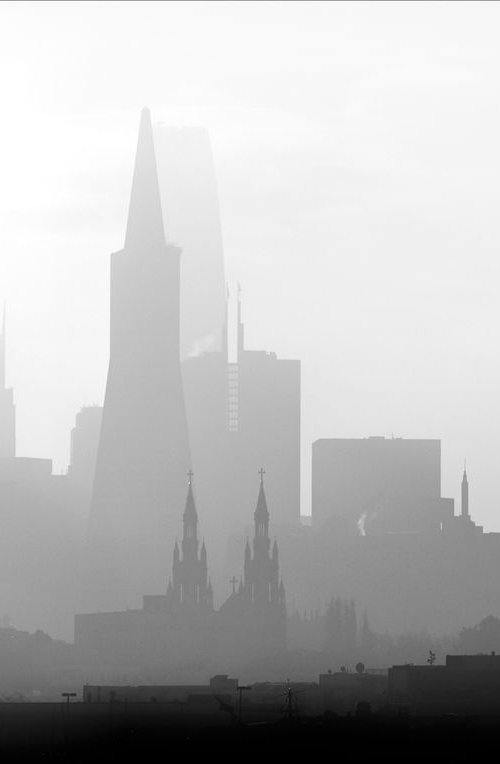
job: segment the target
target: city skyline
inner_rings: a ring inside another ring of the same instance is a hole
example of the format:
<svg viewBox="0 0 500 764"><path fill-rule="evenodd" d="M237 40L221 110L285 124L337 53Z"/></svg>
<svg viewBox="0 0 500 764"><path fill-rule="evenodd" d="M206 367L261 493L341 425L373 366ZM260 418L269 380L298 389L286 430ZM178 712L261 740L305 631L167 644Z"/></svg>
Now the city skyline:
<svg viewBox="0 0 500 764"><path fill-rule="evenodd" d="M244 42L237 12L216 3L209 12L195 5L196 15L174 3L149 10L158 24L139 22L134 4L118 21L125 36L134 26L138 64L126 93L120 84L123 71L114 63L103 86L98 77L108 38L118 22L115 9L104 5L100 18L101 37L94 40L91 4L73 13L56 5L3 5L2 54L17 61L5 92L0 196L1 296L7 298L9 315L8 386L15 389L19 454L53 458L58 472L68 465L71 426L82 404L103 403L107 359L108 255L123 237L137 111L149 102L155 122L206 126L212 139L220 201L227 275L231 283L242 282L248 346L273 349L281 356L303 360L303 512L310 512L310 445L317 437L397 436L443 440L443 493L459 502L462 461L467 458L475 518L489 530L500 529L500 489L496 480L496 424L500 419L497 395L500 359L491 350L499 345L496 293L500 272L497 254L496 187L500 161L493 127L500 112L491 72L498 55L492 31L499 13L494 3L473 12L467 2L448 9L379 3L376 11L366 4L316 4L283 10L275 3L266 4L266 29L261 9L238 4L260 48L260 62L249 64L250 42ZM190 56L177 42L168 54L158 40L184 35L190 27L202 57ZM53 52L35 72L31 64L43 38L51 40ZM282 28L283 64L273 61L272 30ZM291 75L296 49L309 61L298 78ZM123 44L118 44L116 58L130 75ZM213 54L201 85L198 76L205 55ZM64 91L71 78L93 85ZM96 54L89 65L85 45ZM64 55L64 75L58 65Z"/></svg>
<svg viewBox="0 0 500 764"><path fill-rule="evenodd" d="M479 759L500 729L500 484L496 478L500 417L500 221L498 216L500 93L500 3L369 0L231 0L69 0L8 0L0 5L0 310L0 610L0 749L25 760L53 754L79 761L152 760L158 753L259 755L332 756L332 752L417 758L443 745L443 760L459 750Z"/></svg>

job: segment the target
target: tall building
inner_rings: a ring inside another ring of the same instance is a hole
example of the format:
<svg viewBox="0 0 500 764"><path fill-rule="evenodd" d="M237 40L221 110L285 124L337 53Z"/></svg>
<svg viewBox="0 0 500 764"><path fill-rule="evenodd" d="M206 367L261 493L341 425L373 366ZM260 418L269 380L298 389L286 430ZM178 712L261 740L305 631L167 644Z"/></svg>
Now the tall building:
<svg viewBox="0 0 500 764"><path fill-rule="evenodd" d="M124 249L111 255L111 293L110 356L89 526L89 563L96 587L93 604L108 607L132 606L145 591L158 589L163 581L164 559L172 542L177 514L183 503L185 475L191 463L179 355L180 248L166 243L159 190L150 113L145 108L142 112Z"/></svg>
<svg viewBox="0 0 500 764"><path fill-rule="evenodd" d="M461 484L461 501L460 514L451 516L443 525L443 530L447 537L451 537L457 541L460 539L470 539L471 536L483 536L483 527L478 525L473 521L470 513L469 500L469 484L465 464ZM498 534L488 534L492 536Z"/></svg>
<svg viewBox="0 0 500 764"><path fill-rule="evenodd" d="M312 452L312 520L315 527L335 524L351 532L363 535L394 532L439 531L443 522L453 516L453 500L441 498L441 442L437 440L410 440L399 438L370 437L365 439L322 439L314 442Z"/></svg>
<svg viewBox="0 0 500 764"><path fill-rule="evenodd" d="M5 387L6 359L6 325L5 306L4 308L2 334L0 340L0 458L11 458L15 456L15 407L13 401L13 389Z"/></svg>
<svg viewBox="0 0 500 764"><path fill-rule="evenodd" d="M182 247L180 333L181 359L199 354L207 350L220 350L222 343L221 330L224 322L225 300L225 286L223 248L218 196L213 157L209 134L206 129L197 127L176 127L160 124L155 126L155 139L160 191L164 216L164 225L171 239Z"/></svg>
<svg viewBox="0 0 500 764"><path fill-rule="evenodd" d="M102 407L94 405L82 407L76 416L75 425L71 432L70 449L70 463L68 469L68 475L71 480L91 491L93 485L97 452L100 434L102 415Z"/></svg>
<svg viewBox="0 0 500 764"><path fill-rule="evenodd" d="M253 478L262 462L267 465L269 477L265 488L273 508L273 522L276 526L298 524L300 515L300 360L279 359L273 352L249 350L245 347L240 295L238 295L237 310L236 343L225 342L221 352L206 352L200 356L187 359L182 366L193 463L201 496L210 546L219 558L225 553L227 536L241 532L251 514L253 501ZM232 343L237 347L236 357L229 359L228 348ZM221 539L220 526L226 530L225 537Z"/></svg>
<svg viewBox="0 0 500 764"><path fill-rule="evenodd" d="M461 486L461 516L464 518L470 518L469 509L469 485L465 465L464 469Z"/></svg>

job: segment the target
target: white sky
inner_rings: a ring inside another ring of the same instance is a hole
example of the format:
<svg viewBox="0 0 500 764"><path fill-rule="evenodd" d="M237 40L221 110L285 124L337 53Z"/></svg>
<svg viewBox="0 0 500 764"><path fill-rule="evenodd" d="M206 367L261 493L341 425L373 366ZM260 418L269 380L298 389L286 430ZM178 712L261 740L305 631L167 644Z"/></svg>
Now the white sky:
<svg viewBox="0 0 500 764"><path fill-rule="evenodd" d="M16 390L19 454L53 457L58 471L66 469L70 429L80 405L102 401L107 367L109 253L122 247L140 109L150 105L155 121L208 126L213 142L219 187L228 277L242 282L247 344L302 359L304 460L309 460L310 441L320 436L361 437L373 434L443 438L443 495L458 497L463 459L467 458L473 517L492 530L500 530L499 428L500 424L500 218L497 211L500 176L500 5L496 3L346 3L4 2L0 6L0 296L8 299L8 381ZM308 511L309 484L305 478L303 510Z"/></svg>

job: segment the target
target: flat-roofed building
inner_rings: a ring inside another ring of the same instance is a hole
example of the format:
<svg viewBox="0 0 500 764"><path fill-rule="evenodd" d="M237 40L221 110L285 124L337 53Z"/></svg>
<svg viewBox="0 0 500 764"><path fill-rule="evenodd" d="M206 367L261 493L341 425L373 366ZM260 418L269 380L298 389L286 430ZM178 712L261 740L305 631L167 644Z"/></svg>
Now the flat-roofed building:
<svg viewBox="0 0 500 764"><path fill-rule="evenodd" d="M453 515L453 500L441 497L441 441L436 439L419 440L398 438L371 437L363 439L321 439L314 442L312 452L312 520L315 527L338 523L361 535L372 534L439 531L443 522Z"/></svg>

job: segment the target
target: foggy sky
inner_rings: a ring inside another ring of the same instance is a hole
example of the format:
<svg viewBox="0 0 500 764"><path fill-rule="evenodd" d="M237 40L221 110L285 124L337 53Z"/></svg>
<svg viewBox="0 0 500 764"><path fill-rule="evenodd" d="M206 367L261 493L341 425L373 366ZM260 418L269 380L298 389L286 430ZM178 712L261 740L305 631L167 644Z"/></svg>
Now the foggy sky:
<svg viewBox="0 0 500 764"><path fill-rule="evenodd" d="M303 396L304 512L308 512L310 443L314 438L367 436L440 437L443 442L443 495L458 498L463 460L467 457L472 518L490 530L500 530L500 482L497 478L500 417L500 222L497 210L500 177L499 6L494 3L78 3L5 3L0 4L0 110L0 297L8 301L8 384L15 387L19 454L54 458L57 471L65 470L69 456L69 433L80 405L103 401L109 342L109 254L123 246L140 108L150 105L154 121L208 127L214 147L228 278L241 281L247 347L274 350L282 357L302 358Z"/></svg>

